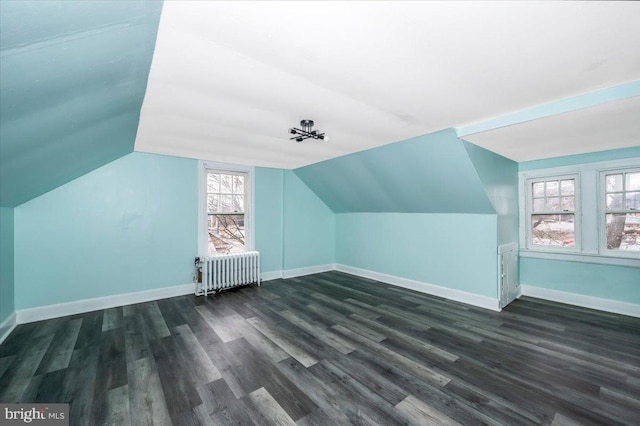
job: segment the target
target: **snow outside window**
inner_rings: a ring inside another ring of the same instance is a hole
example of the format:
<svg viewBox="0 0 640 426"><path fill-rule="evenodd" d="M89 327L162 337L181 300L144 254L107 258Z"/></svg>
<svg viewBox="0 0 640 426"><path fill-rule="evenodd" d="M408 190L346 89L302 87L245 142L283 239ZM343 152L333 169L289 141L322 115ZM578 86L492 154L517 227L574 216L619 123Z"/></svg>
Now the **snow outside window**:
<svg viewBox="0 0 640 426"><path fill-rule="evenodd" d="M527 236L528 248L540 249L542 248L575 250L579 248L579 237L578 186L578 178L574 175L536 179L527 180L527 215L528 223Z"/></svg>

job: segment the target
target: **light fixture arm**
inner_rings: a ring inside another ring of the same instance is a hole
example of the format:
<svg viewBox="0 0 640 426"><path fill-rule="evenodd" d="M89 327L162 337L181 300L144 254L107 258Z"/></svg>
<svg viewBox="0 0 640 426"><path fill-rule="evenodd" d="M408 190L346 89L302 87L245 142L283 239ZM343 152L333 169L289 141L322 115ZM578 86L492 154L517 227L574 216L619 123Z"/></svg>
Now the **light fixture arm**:
<svg viewBox="0 0 640 426"><path fill-rule="evenodd" d="M290 134L297 135L289 139L291 140L296 140L298 143L306 139L316 139L325 140L325 134L312 129L314 122L313 120L303 120L299 123L302 129L296 128L290 128L289 131Z"/></svg>

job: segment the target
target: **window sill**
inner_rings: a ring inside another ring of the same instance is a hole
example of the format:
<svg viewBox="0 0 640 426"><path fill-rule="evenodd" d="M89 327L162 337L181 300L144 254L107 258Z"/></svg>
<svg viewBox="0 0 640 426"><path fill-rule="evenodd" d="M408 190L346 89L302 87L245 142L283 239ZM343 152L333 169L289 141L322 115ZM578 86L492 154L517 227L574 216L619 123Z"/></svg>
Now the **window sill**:
<svg viewBox="0 0 640 426"><path fill-rule="evenodd" d="M572 253L564 253L524 249L520 249L518 254L522 257L555 260L600 264L634 267L640 267L640 259L635 258L606 256L594 254Z"/></svg>

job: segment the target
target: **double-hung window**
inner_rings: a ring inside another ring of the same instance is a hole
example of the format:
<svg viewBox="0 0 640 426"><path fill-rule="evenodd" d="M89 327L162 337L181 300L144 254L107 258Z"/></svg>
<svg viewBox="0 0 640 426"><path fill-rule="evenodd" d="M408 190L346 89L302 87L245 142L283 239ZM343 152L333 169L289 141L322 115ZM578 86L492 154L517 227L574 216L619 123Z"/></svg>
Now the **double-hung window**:
<svg viewBox="0 0 640 426"><path fill-rule="evenodd" d="M520 172L520 211L520 255L526 257L640 267L640 157L599 162L595 162Z"/></svg>
<svg viewBox="0 0 640 426"><path fill-rule="evenodd" d="M527 249L546 249L570 251L579 247L580 225L578 206L578 175L572 175L532 179L527 179Z"/></svg>
<svg viewBox="0 0 640 426"><path fill-rule="evenodd" d="M601 211L601 250L609 255L640 255L640 169L624 169L611 171L601 172L601 185L603 198L601 202L604 207Z"/></svg>
<svg viewBox="0 0 640 426"><path fill-rule="evenodd" d="M200 188L201 192L199 238L199 255L212 256L253 250L252 210L253 206L252 189L252 168L214 163L203 162Z"/></svg>

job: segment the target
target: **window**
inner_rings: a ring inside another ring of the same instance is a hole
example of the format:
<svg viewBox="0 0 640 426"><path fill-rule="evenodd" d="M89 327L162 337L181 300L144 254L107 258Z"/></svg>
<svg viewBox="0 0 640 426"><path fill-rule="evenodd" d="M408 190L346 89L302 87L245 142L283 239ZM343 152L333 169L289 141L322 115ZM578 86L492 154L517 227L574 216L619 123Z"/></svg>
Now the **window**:
<svg viewBox="0 0 640 426"><path fill-rule="evenodd" d="M545 169L526 170L519 172L519 223L520 255L526 257L640 267L640 156L606 161L566 165Z"/></svg>
<svg viewBox="0 0 640 426"><path fill-rule="evenodd" d="M252 228L252 181L253 169L247 167L226 165L221 163L212 163L202 162L202 172L200 182L200 200L199 252L201 256L212 256L253 250Z"/></svg>
<svg viewBox="0 0 640 426"><path fill-rule="evenodd" d="M629 252L635 252L640 254L640 169L629 169L603 172L604 178L604 210L603 225L601 232L602 248L611 254Z"/></svg>
<svg viewBox="0 0 640 426"><path fill-rule="evenodd" d="M578 205L577 200L577 176L562 176L549 178L531 179L527 180L527 188L528 248L559 248L574 249L578 247L577 237L579 233L576 209Z"/></svg>

